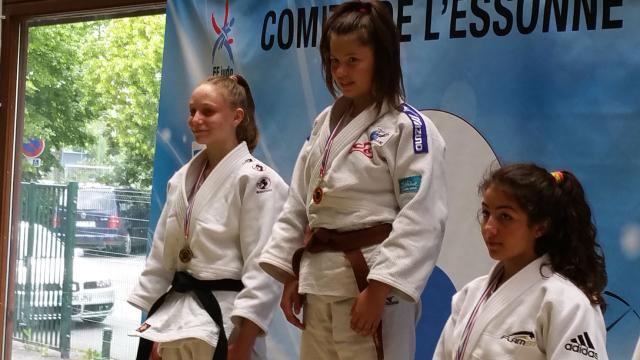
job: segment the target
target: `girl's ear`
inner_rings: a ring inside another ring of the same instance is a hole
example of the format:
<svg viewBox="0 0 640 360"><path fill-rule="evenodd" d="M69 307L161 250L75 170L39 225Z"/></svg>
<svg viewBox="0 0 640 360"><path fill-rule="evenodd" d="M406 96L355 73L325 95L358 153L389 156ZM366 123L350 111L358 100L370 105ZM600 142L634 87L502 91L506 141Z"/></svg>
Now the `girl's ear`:
<svg viewBox="0 0 640 360"><path fill-rule="evenodd" d="M536 238L538 238L546 234L549 228L550 220L551 219L546 219L535 225L535 234Z"/></svg>
<svg viewBox="0 0 640 360"><path fill-rule="evenodd" d="M240 108L236 108L233 121L234 125L237 126L241 123L244 118L244 114L245 114L243 109L239 107Z"/></svg>

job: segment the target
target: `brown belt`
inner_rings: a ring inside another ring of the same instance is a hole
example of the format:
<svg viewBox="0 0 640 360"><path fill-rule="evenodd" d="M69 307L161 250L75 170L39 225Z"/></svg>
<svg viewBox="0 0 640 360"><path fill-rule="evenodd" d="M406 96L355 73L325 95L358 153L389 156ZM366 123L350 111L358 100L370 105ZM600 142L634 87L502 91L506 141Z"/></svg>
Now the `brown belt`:
<svg viewBox="0 0 640 360"><path fill-rule="evenodd" d="M305 233L304 242L304 246L296 250L292 258L292 265L296 278L299 278L300 265L303 253L306 251L313 253L326 252L343 252L351 265L355 276L358 288L360 292L364 291L368 285L367 277L369 272L368 266L360 248L371 246L382 243L388 236L392 229L391 224L382 224L360 230L356 230L343 232L322 228L312 231L308 227ZM382 329L381 321L373 338L379 360L383 360Z"/></svg>

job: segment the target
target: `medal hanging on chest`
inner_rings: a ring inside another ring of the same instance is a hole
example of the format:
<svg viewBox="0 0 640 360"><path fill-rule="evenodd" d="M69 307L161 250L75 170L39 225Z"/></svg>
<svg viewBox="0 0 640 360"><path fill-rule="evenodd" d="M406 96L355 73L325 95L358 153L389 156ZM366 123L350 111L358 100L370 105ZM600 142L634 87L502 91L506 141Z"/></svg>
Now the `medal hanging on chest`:
<svg viewBox="0 0 640 360"><path fill-rule="evenodd" d="M321 202L323 197L323 191L321 186L319 184L313 191L312 198L313 202L317 204Z"/></svg>
<svg viewBox="0 0 640 360"><path fill-rule="evenodd" d="M194 256L194 254L190 247L189 242L189 232L190 220L193 207L194 199L196 193L204 181L205 176L204 175L208 162L208 159L204 164L196 182L193 187L187 199L188 204L186 214L184 220L184 226L185 244L178 254L178 259L183 263L189 263Z"/></svg>
<svg viewBox="0 0 640 360"><path fill-rule="evenodd" d="M332 145L335 138L339 130L341 124L344 118L344 115L335 127L331 133L329 138L326 143L324 151L321 165L319 174L320 178L316 187L313 191L312 196L312 200L315 204L319 204L323 200L324 194L323 186L325 182L324 183L324 178L327 172L329 164L329 157Z"/></svg>
<svg viewBox="0 0 640 360"><path fill-rule="evenodd" d="M192 258L193 257L193 253L191 249L188 245L184 245L186 246L182 248L179 253L179 257L180 261L184 263L188 263Z"/></svg>

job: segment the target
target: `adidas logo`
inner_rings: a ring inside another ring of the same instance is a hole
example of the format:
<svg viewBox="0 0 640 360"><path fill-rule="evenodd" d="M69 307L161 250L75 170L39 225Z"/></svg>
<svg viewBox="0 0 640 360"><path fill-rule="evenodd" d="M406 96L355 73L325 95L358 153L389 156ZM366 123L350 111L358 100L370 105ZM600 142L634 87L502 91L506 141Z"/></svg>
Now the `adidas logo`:
<svg viewBox="0 0 640 360"><path fill-rule="evenodd" d="M565 350L575 352L589 357L594 359L598 359L598 354L595 350L594 346L587 332L583 332L583 334L576 336L578 337L573 338L564 346Z"/></svg>

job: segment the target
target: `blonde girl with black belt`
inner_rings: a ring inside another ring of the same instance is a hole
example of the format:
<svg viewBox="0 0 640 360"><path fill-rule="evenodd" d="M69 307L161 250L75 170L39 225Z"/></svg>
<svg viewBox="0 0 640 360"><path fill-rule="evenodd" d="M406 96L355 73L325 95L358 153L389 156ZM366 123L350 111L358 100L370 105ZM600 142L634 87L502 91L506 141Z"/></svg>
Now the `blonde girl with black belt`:
<svg viewBox="0 0 640 360"><path fill-rule="evenodd" d="M127 302L149 313L149 317L133 334L141 338L137 360L161 357L165 360L242 360L266 358L264 337L274 312L282 287L259 268L257 258L271 233L272 227L286 197L287 186L277 173L254 157L250 152L257 146L258 134L254 116L255 109L248 83L239 75L208 78L193 89L189 103L188 124L197 142L207 147L173 175L167 186L167 198L155 232L152 248L143 271Z"/></svg>

